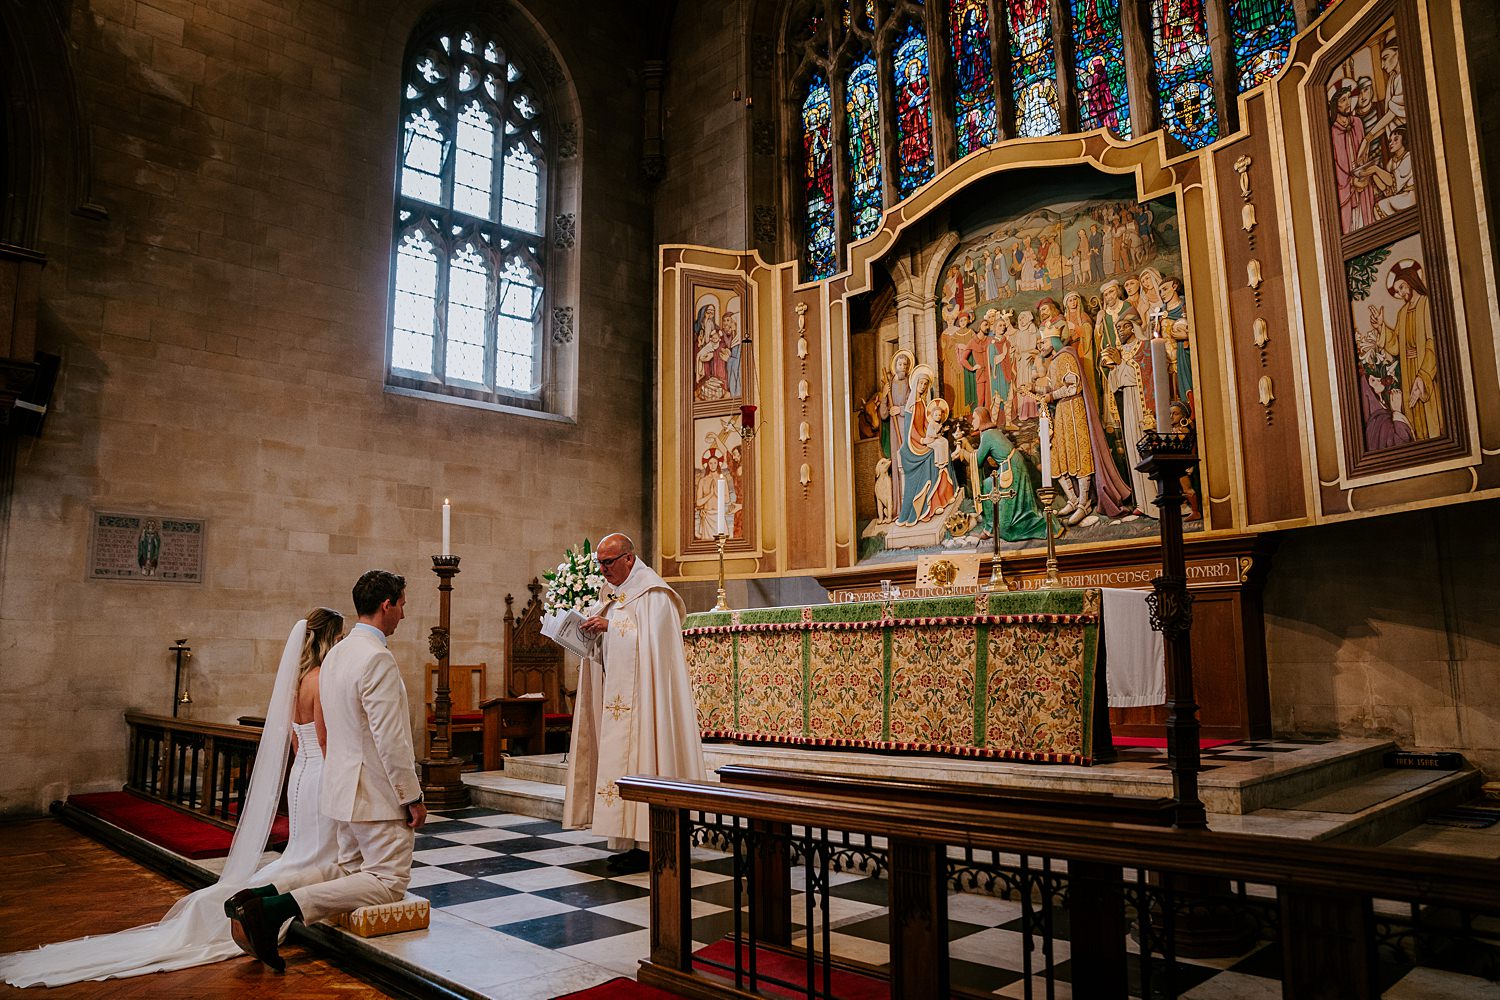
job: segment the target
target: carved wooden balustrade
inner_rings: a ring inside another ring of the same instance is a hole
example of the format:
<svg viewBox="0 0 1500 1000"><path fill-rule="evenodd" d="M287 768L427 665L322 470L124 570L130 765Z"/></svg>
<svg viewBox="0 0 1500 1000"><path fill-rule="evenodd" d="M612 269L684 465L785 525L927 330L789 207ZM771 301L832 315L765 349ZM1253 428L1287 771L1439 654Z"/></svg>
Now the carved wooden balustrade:
<svg viewBox="0 0 1500 1000"><path fill-rule="evenodd" d="M1026 996L1052 996L1057 977L1055 920L1066 921L1071 995L1092 998L1178 996L1192 986L1178 974L1178 954L1208 955L1204 925L1218 923L1223 954L1243 954L1256 940L1279 945L1284 996L1291 998L1379 997L1382 964L1431 966L1495 979L1500 966L1500 863L1403 851L1171 828L1171 801L1065 793L1014 793L961 785L826 777L748 768L724 768L720 784L630 776L619 781L622 797L651 806L651 950L638 979L688 997L756 995L835 997L843 974L888 978L892 1000L950 996L948 956L948 899L954 891L988 892L1020 903ZM890 965L884 970L831 956L829 876L850 870L887 877ZM715 847L732 855L732 942L713 960L692 954L690 854L695 846ZM794 921L794 887L805 892L799 921ZM1228 886L1207 898L1202 886Z"/></svg>
<svg viewBox="0 0 1500 1000"><path fill-rule="evenodd" d="M126 790L176 808L224 828L233 828L238 817L260 740L261 730L254 727L189 721L170 717L128 712L124 714L129 728L128 771Z"/></svg>

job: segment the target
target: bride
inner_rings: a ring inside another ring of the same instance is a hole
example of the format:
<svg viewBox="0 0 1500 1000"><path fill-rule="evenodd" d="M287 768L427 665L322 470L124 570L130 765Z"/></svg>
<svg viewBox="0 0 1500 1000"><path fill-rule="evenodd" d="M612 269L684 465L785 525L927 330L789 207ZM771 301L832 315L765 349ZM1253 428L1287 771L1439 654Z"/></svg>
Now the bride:
<svg viewBox="0 0 1500 1000"><path fill-rule="evenodd" d="M0 956L0 976L12 986L57 986L87 980L105 980L180 969L220 961L242 953L231 937L231 922L224 916L223 901L241 888L271 884L293 872L311 868L322 872L314 881L335 875L336 841L333 823L321 815L318 805L325 735L318 695L319 675L323 658L341 636L343 616L328 608L316 608L293 627L281 657L248 792L225 865L218 882L179 899L159 923L47 945L38 949ZM290 838L281 856L257 870L280 800L288 745L295 746L296 758L286 785Z"/></svg>

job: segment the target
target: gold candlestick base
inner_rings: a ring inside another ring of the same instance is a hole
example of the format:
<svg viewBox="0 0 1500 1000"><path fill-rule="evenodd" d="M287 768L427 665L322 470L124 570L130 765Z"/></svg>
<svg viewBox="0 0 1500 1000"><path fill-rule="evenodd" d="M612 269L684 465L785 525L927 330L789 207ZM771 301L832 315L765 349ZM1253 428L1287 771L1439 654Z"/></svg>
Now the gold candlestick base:
<svg viewBox="0 0 1500 1000"><path fill-rule="evenodd" d="M725 583L725 548L728 534L718 533L715 537L717 545L718 563L718 579L717 602L712 610L719 612L726 612L732 610L728 604Z"/></svg>
<svg viewBox="0 0 1500 1000"><path fill-rule="evenodd" d="M1059 571L1059 566L1056 554L1056 538L1061 536L1062 531L1056 529L1056 515L1053 508L1056 492L1055 486L1043 486L1038 489L1038 497L1042 503L1046 528L1046 543L1047 551L1045 577L1046 588L1058 588L1062 587Z"/></svg>

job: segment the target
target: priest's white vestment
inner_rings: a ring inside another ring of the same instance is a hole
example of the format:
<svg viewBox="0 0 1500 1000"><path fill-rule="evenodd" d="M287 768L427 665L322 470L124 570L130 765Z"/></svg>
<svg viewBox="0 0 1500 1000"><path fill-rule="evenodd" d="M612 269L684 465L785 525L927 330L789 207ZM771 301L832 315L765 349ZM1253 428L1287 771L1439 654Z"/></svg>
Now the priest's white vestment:
<svg viewBox="0 0 1500 1000"><path fill-rule="evenodd" d="M619 841L646 842L649 838L648 807L621 800L616 782L624 774L696 779L707 777L694 697L684 657L681 630L686 607L681 599L656 572L639 560L619 587L606 586L602 595L608 626L595 647L600 655L584 659L580 672L569 759L563 825L572 828L590 827L595 834Z"/></svg>

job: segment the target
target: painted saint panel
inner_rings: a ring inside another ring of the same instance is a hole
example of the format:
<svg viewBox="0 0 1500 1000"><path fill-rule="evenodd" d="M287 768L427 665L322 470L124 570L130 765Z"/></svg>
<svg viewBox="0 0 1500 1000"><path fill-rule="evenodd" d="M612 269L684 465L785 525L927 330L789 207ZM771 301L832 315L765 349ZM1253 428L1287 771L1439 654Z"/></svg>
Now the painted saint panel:
<svg viewBox="0 0 1500 1000"><path fill-rule="evenodd" d="M693 475L692 539L713 542L719 527L720 498L719 481L723 480L723 526L729 540L743 539L745 535L744 451L737 415L733 417L700 417L693 421L694 446L696 455Z"/></svg>
<svg viewBox="0 0 1500 1000"><path fill-rule="evenodd" d="M1417 205L1418 196L1407 132L1406 93L1402 70L1402 58L1394 20L1387 21L1326 78L1326 92L1333 175L1336 183L1341 231L1346 235Z"/></svg>
<svg viewBox="0 0 1500 1000"><path fill-rule="evenodd" d="M907 25L898 39L893 60L898 139L897 186L901 195L906 196L933 176L934 160L928 50L925 36L916 22Z"/></svg>
<svg viewBox="0 0 1500 1000"><path fill-rule="evenodd" d="M742 355L745 348L741 300L738 294L721 289L699 289L696 297L692 322L694 359L693 372L694 402L738 401L743 394L743 374Z"/></svg>
<svg viewBox="0 0 1500 1000"><path fill-rule="evenodd" d="M1153 47L1156 69L1159 104L1163 128L1189 149L1198 149L1218 139L1218 110L1213 88L1213 62L1208 39L1205 0L1152 0Z"/></svg>
<svg viewBox="0 0 1500 1000"><path fill-rule="evenodd" d="M1040 505L1040 416L1045 410L1051 423L1051 458L1068 545L1119 540L1155 533L1154 485L1138 471L1137 442L1145 430L1193 425L1197 409L1191 334L1176 204L1170 197L1139 203L1110 182L1091 182L1063 201L1044 193L972 227L947 259L938 286L936 369L889 345L877 361L867 419L880 432L854 444L869 451L875 473L871 507L859 511L862 560L909 559L922 552L987 547L995 530L1008 548L1035 547L1045 535ZM1152 389L1153 359L1168 368L1169 412L1157 414ZM1193 524L1202 520L1195 486L1188 513ZM1164 341L1154 352L1150 337Z"/></svg>
<svg viewBox="0 0 1500 1000"><path fill-rule="evenodd" d="M831 93L826 78L815 72L808 82L802 106L805 217L804 221L805 257L805 280L814 280L832 275L836 269L837 249L834 219L833 176L831 149Z"/></svg>
<svg viewBox="0 0 1500 1000"><path fill-rule="evenodd" d="M950 42L955 82L955 123L959 156L963 156L994 142L996 138L996 115L991 48L991 29L987 0L950 0Z"/></svg>
<svg viewBox="0 0 1500 1000"><path fill-rule="evenodd" d="M1084 131L1102 127L1110 128L1123 138L1131 138L1128 95L1125 73L1119 0L1070 0L1071 6L1074 57L1075 87L1078 93L1080 129Z"/></svg>
<svg viewBox="0 0 1500 1000"><path fill-rule="evenodd" d="M1441 357L1429 302L1429 280L1418 233L1347 260L1346 268L1357 367L1358 407L1366 452L1376 452L1444 436L1439 368L1450 360Z"/></svg>
<svg viewBox="0 0 1500 1000"><path fill-rule="evenodd" d="M878 74L874 55L866 50L851 66L846 83L846 103L848 138L848 165L853 237L858 239L871 234L878 228L882 209L881 160L879 119Z"/></svg>
<svg viewBox="0 0 1500 1000"><path fill-rule="evenodd" d="M1021 136L1041 136L1058 134L1061 130L1056 83L1056 68L1050 0L1006 0L1005 6L1010 36L1012 86L1017 112L1017 134Z"/></svg>

